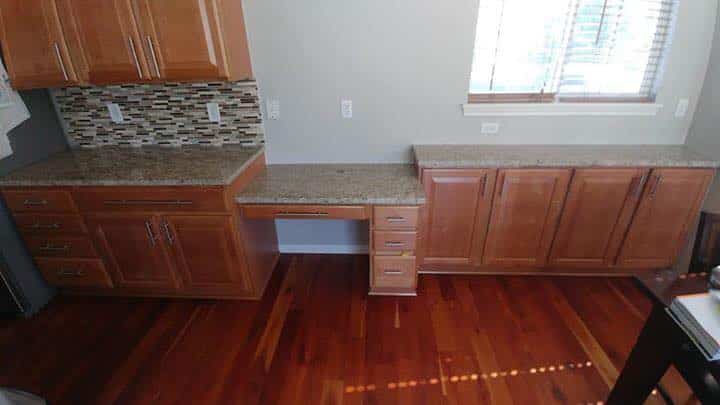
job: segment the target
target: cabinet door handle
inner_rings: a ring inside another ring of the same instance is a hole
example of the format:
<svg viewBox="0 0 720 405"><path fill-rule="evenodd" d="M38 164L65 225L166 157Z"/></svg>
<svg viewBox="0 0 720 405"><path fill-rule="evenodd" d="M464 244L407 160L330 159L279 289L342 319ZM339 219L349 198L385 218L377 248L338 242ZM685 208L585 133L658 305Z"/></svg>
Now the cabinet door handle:
<svg viewBox="0 0 720 405"><path fill-rule="evenodd" d="M643 174L640 179L637 186L634 194L637 199L641 196L647 176L647 174Z"/></svg>
<svg viewBox="0 0 720 405"><path fill-rule="evenodd" d="M49 252L64 252L69 251L71 246L69 245L58 246L58 247L54 246L48 242L44 245L39 248L39 250Z"/></svg>
<svg viewBox="0 0 720 405"><path fill-rule="evenodd" d="M128 39L133 59L137 70L138 76L141 80L143 78L142 71L140 66L138 57L136 51L135 45L133 40L130 36Z"/></svg>
<svg viewBox="0 0 720 405"><path fill-rule="evenodd" d="M167 240L170 245L174 245L174 239L168 223L165 221L163 221L162 226Z"/></svg>
<svg viewBox="0 0 720 405"><path fill-rule="evenodd" d="M659 176L656 176L656 180L654 184L650 193L651 198L652 197L655 197L658 187L660 184L662 180L662 176L661 175L657 175Z"/></svg>
<svg viewBox="0 0 720 405"><path fill-rule="evenodd" d="M156 238L152 229L152 226L149 221L145 221L145 226L148 238L152 247L156 247Z"/></svg>
<svg viewBox="0 0 720 405"><path fill-rule="evenodd" d="M55 52L57 58L65 81L69 81L69 77L63 60L60 51L59 46L57 42L54 42L53 45Z"/></svg>
<svg viewBox="0 0 720 405"><path fill-rule="evenodd" d="M386 221L389 223L402 223L406 222L406 218L402 217L386 217Z"/></svg>
<svg viewBox="0 0 720 405"><path fill-rule="evenodd" d="M48 204L48 201L46 200L34 200L26 199L25 201L24 199L23 205L28 206L44 206Z"/></svg>
<svg viewBox="0 0 720 405"><path fill-rule="evenodd" d="M498 192L498 197L502 197L504 191L504 187L506 178L507 177L503 176L501 181L500 184Z"/></svg>
<svg viewBox="0 0 720 405"><path fill-rule="evenodd" d="M81 270L62 269L57 271L57 275L61 277L81 277L85 275L85 271Z"/></svg>
<svg viewBox="0 0 720 405"><path fill-rule="evenodd" d="M161 76L157 59L153 42L150 36L147 36L147 41L150 51L151 56L157 77L160 78Z"/></svg>
<svg viewBox="0 0 720 405"><path fill-rule="evenodd" d="M385 248L386 247L401 247L405 245L405 243L404 242L388 241L384 243Z"/></svg>
<svg viewBox="0 0 720 405"><path fill-rule="evenodd" d="M43 225L40 223L35 223L30 227L33 229L58 229L62 226L61 225L60 223L55 223L47 225Z"/></svg>
<svg viewBox="0 0 720 405"><path fill-rule="evenodd" d="M383 272L384 274L389 275L399 275L403 274L403 271L398 269L384 269Z"/></svg>
<svg viewBox="0 0 720 405"><path fill-rule="evenodd" d="M486 190L487 184L487 174L483 176L482 186L481 190L480 197L485 197Z"/></svg>

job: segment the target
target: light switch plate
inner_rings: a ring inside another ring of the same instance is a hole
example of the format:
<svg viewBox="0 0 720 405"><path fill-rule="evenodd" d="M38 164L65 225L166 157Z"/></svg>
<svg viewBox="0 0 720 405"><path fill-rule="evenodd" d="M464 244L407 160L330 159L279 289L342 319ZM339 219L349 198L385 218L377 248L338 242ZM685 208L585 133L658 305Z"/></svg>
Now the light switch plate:
<svg viewBox="0 0 720 405"><path fill-rule="evenodd" d="M124 122L124 118L121 110L119 105L115 103L107 103L106 105L110 115L111 121L114 123L122 123Z"/></svg>
<svg viewBox="0 0 720 405"><path fill-rule="evenodd" d="M349 119L353 117L353 113L352 100L348 99L344 99L342 100L341 101L341 114L343 119Z"/></svg>
<svg viewBox="0 0 720 405"><path fill-rule="evenodd" d="M675 115L677 118L681 118L686 116L689 108L689 99L684 98L679 100L676 110Z"/></svg>
<svg viewBox="0 0 720 405"><path fill-rule="evenodd" d="M268 118L271 120L278 120L280 117L280 101L277 99L269 99L266 103L266 107Z"/></svg>
<svg viewBox="0 0 720 405"><path fill-rule="evenodd" d="M500 124L495 122L484 122L481 124L481 128L480 133L484 135L494 135L499 133L500 128Z"/></svg>
<svg viewBox="0 0 720 405"><path fill-rule="evenodd" d="M219 123L221 120L220 112L218 103L207 103L206 105L208 116L209 121Z"/></svg>

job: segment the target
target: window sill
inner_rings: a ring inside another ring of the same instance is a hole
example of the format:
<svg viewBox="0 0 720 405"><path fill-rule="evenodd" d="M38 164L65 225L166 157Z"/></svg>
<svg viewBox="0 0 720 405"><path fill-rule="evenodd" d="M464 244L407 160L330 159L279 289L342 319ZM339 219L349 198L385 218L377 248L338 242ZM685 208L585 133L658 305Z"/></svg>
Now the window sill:
<svg viewBox="0 0 720 405"><path fill-rule="evenodd" d="M663 104L651 103L495 103L491 104L478 103L474 104L462 104L463 115L467 117L480 116L656 116L663 107Z"/></svg>

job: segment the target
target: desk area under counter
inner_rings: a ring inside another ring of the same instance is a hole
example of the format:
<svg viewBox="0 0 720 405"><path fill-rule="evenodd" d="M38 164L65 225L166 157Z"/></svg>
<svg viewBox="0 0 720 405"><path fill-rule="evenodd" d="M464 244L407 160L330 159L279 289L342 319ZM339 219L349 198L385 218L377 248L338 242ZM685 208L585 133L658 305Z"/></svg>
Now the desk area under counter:
<svg viewBox="0 0 720 405"><path fill-rule="evenodd" d="M425 202L424 192L418 180L416 168L411 165L393 164L338 165L334 164L297 164L293 165L269 165L236 196L236 202L240 208L241 218L250 221L272 221L276 219L338 219L370 221L370 295L415 295L417 284L417 268L422 252L421 210Z"/></svg>

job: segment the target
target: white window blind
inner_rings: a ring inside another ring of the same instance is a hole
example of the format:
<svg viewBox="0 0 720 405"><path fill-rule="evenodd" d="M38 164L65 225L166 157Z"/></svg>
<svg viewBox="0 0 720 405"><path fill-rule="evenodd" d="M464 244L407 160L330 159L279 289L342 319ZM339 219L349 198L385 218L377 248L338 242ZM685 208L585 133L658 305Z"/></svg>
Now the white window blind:
<svg viewBox="0 0 720 405"><path fill-rule="evenodd" d="M671 36L676 0L480 0L480 4L470 86L470 95L540 95L548 99L570 99L585 98L597 100L608 99L646 100L653 99L661 76L663 57Z"/></svg>

